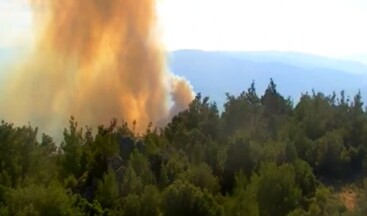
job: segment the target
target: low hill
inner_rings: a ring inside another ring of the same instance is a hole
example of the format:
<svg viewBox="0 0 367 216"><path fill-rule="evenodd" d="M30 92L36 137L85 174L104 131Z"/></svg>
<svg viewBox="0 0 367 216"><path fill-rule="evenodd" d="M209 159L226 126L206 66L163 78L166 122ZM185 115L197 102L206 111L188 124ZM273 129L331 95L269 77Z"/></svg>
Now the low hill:
<svg viewBox="0 0 367 216"><path fill-rule="evenodd" d="M225 101L225 96L222 92L229 92L232 94L238 94L243 90L248 88L254 79L259 95L263 93L271 77L275 82L279 87L279 91L284 95L289 96L296 101L302 93L314 91L320 91L326 94L330 94L334 91L338 91L345 90L347 95L352 96L360 90L366 102L367 96L367 66L361 63L347 60L334 59L320 56L294 52L279 52L275 51L263 52L229 52L213 51L187 50L180 50L169 53L169 67L176 74L186 77L194 87L195 91L208 96L221 106Z"/></svg>

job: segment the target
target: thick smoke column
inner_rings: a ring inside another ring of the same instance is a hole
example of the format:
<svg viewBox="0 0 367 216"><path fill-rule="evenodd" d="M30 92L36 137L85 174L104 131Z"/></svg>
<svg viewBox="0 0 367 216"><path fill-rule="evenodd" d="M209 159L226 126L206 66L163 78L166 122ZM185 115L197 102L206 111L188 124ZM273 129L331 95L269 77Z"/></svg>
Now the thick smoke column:
<svg viewBox="0 0 367 216"><path fill-rule="evenodd" d="M13 72L7 81L6 91L1 99L1 108L0 113L6 120L18 122L30 121L48 130L53 130L64 125L70 115L74 115L83 124L95 125L105 123L114 118L122 119L130 123L136 120L138 132L144 130L149 122L155 124L166 121L172 112L177 112L185 108L192 99L193 95L191 88L185 80L176 77L166 71L164 53L157 37L156 25L155 0L30 0L34 10L36 26L40 34L37 39L34 51L24 63ZM170 111L168 104L171 96L174 104Z"/></svg>

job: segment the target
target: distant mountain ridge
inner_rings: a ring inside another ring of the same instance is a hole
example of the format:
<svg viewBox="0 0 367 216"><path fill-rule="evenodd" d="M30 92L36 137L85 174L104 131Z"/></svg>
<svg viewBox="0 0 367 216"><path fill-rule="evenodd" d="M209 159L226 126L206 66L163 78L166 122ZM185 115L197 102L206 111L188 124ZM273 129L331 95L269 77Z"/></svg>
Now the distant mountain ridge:
<svg viewBox="0 0 367 216"><path fill-rule="evenodd" d="M221 107L225 101L225 92L236 95L248 88L254 79L258 94L262 95L269 82L270 78L273 78L281 94L286 97L290 96L293 100L297 101L302 93L310 92L314 89L330 95L333 91L339 92L344 89L347 95L352 96L360 90L362 94L363 99L367 104L367 65L360 62L349 60L335 59L326 57L295 52L264 51L254 52L205 51L197 50L179 50L168 53L168 64L170 69L176 74L186 77L192 84L196 92L201 92L203 95L208 96ZM0 48L0 77L7 72L6 65L21 55L24 50L20 49ZM363 60L363 55L359 58ZM0 79L0 83L4 81Z"/></svg>
<svg viewBox="0 0 367 216"><path fill-rule="evenodd" d="M262 52L238 52L216 51L186 50L180 50L169 53L169 68L176 74L186 77L191 83L196 91L208 96L215 101L221 106L225 101L225 93L228 92L235 95L248 88L254 79L256 85L258 94L262 95L269 82L272 77L278 86L278 89L283 96L289 96L297 102L302 93L311 92L313 88L316 91L320 91L326 94L330 94L334 91L339 92L344 89L347 95L352 96L360 90L364 99L367 99L367 65L357 62L294 52L280 52L276 51Z"/></svg>
<svg viewBox="0 0 367 216"><path fill-rule="evenodd" d="M352 61L356 61L364 64L367 64L367 53L357 53L359 54L347 55L349 56L344 56L344 58Z"/></svg>

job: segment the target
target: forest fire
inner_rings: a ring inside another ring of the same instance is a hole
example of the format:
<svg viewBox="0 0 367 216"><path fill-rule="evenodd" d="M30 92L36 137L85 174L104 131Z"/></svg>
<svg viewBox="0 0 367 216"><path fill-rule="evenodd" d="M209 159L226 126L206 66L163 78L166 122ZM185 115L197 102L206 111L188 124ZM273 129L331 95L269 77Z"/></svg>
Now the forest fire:
<svg viewBox="0 0 367 216"><path fill-rule="evenodd" d="M38 34L35 41L34 50L26 60L22 59L8 77L6 90L2 96L2 114L9 120L21 123L25 120L39 125L43 128L57 128L65 123L69 115L74 115L81 123L92 125L108 122L113 118L122 119L129 123L137 121L136 131L143 131L150 121L154 125L159 126L168 120L171 115L185 108L193 98L193 93L191 87L186 81L168 72L166 68L163 46L160 44L156 28L155 0L142 0L138 1L130 0L67 0L63 1L53 0L31 0L30 3L34 12L35 24ZM168 104L171 99L173 103L172 109Z"/></svg>

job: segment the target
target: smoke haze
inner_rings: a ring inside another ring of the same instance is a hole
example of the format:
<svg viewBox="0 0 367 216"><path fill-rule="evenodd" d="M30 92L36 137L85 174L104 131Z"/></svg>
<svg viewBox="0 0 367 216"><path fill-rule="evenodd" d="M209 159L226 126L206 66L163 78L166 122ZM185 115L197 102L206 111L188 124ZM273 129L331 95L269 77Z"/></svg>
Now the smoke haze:
<svg viewBox="0 0 367 216"><path fill-rule="evenodd" d="M166 70L164 51L159 41L156 25L155 0L31 0L38 35L35 42L34 49L26 59L21 60L7 78L1 98L1 107L0 114L5 120L17 123L33 122L46 131L51 131L65 126L69 116L74 115L80 123L94 126L109 122L112 118L123 119L129 123L137 121L137 131L143 131L150 121L156 126L167 121L169 117L186 108L189 102L194 98L191 87L184 79L177 77ZM172 108L168 106L170 99L173 103Z"/></svg>

